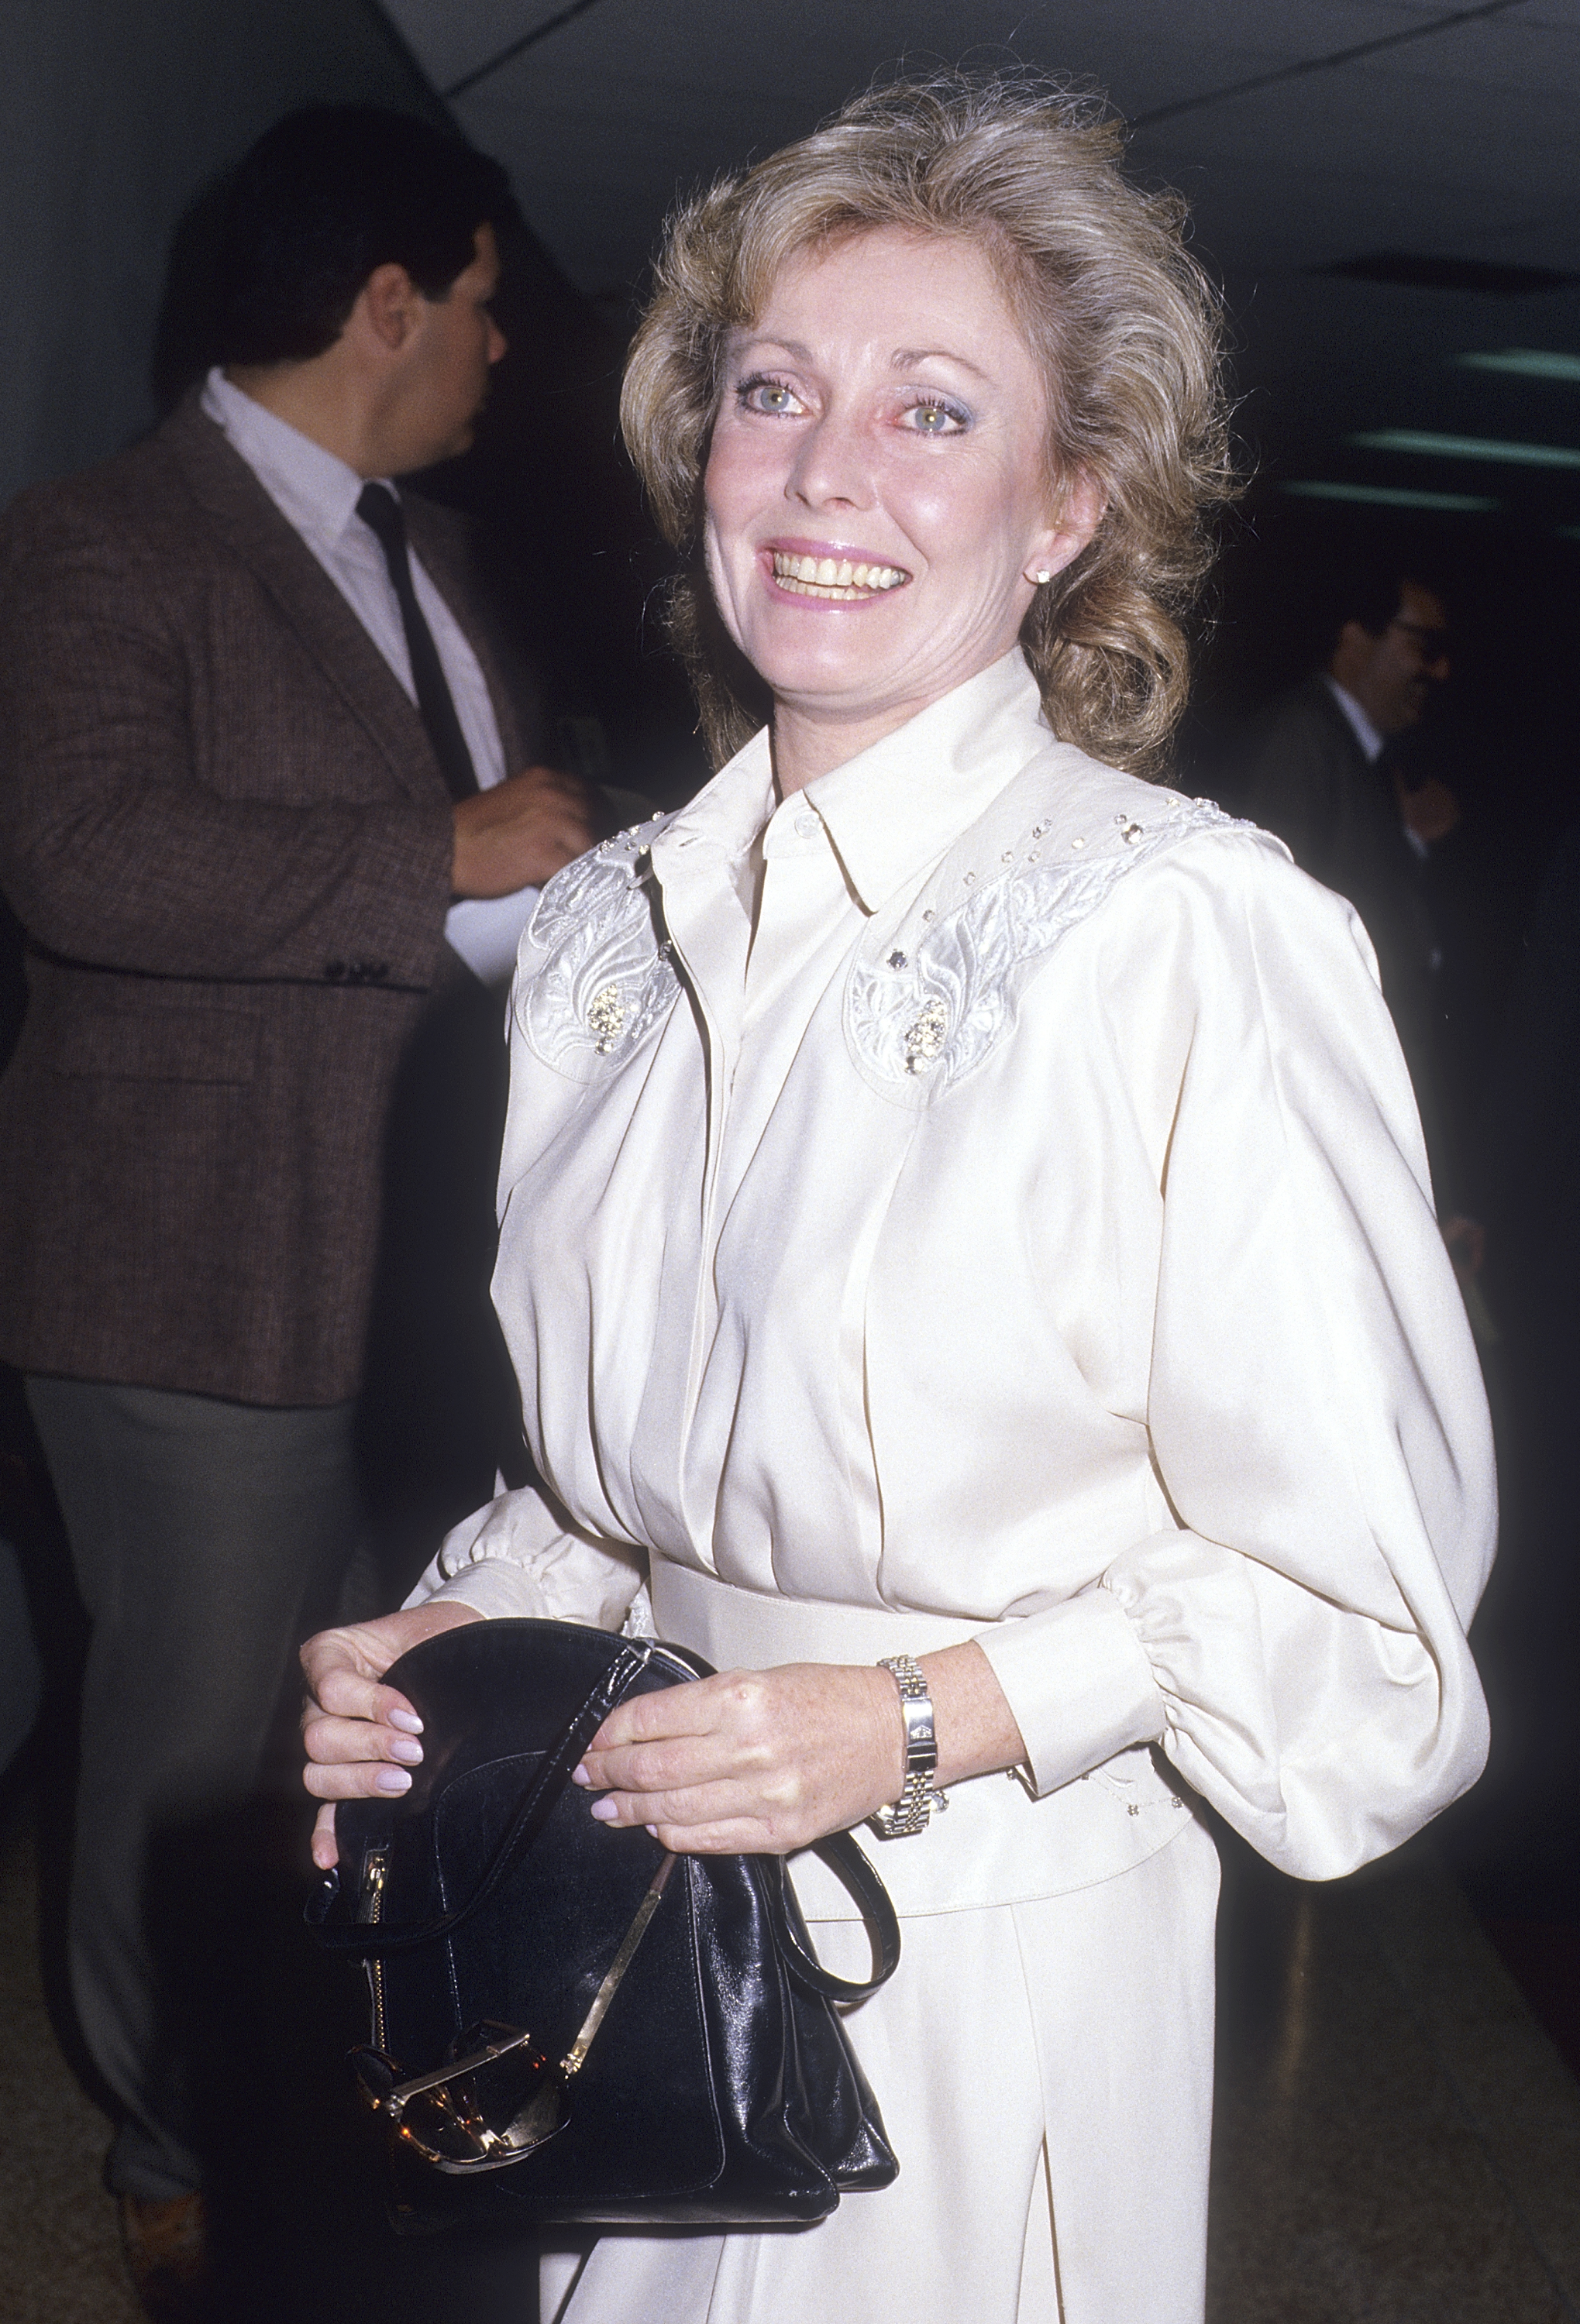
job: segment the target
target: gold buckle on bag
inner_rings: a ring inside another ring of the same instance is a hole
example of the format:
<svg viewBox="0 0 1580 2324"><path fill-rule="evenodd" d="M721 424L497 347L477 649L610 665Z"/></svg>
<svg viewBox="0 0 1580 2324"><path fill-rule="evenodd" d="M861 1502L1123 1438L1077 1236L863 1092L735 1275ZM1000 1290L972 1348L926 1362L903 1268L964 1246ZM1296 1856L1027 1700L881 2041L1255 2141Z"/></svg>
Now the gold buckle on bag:
<svg viewBox="0 0 1580 2324"><path fill-rule="evenodd" d="M425 2074L402 2080L400 2067L381 2048L359 2047L350 2053L364 2099L395 2128L402 2141L439 2171L455 2175L504 2168L553 2137L569 2120L571 2086L659 1904L676 1858L665 1851L574 2040L563 2058L554 2062L525 2030L486 2020L467 2028L452 2042L445 2064Z"/></svg>

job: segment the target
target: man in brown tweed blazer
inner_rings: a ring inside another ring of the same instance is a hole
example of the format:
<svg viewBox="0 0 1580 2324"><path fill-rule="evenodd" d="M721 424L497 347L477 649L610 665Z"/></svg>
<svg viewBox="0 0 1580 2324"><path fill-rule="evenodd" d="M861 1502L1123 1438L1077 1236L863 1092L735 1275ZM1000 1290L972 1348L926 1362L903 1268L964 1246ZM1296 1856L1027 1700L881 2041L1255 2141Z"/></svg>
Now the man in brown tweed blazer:
<svg viewBox="0 0 1580 2324"><path fill-rule="evenodd" d="M22 1042L0 1088L0 1356L23 1370L92 1621L70 1934L74 1993L90 2049L125 2111L109 2163L140 2284L154 2306L197 2250L199 2170L184 2059L167 2037L143 1895L155 1837L247 1794L309 1600L334 1585L360 1526L352 1430L374 1277L386 1125L402 1060L434 995L468 974L445 940L455 899L502 897L541 881L595 837L596 800L533 760L532 710L495 659L451 519L376 484L463 449L503 342L489 310L511 196L497 166L418 123L341 108L295 117L265 138L239 172L223 263L227 364L148 439L96 470L23 494L0 524L0 884L26 932L31 1002Z"/></svg>

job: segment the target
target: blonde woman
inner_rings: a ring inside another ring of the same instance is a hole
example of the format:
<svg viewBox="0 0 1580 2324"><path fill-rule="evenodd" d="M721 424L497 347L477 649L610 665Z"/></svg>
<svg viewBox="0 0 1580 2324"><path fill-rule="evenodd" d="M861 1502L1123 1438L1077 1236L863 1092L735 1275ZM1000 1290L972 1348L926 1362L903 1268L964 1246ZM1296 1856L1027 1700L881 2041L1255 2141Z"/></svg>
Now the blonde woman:
<svg viewBox="0 0 1580 2324"><path fill-rule="evenodd" d="M608 1821L651 1824L674 1849L785 1851L878 1814L905 1944L900 1974L848 2022L902 2163L899 2180L803 2233L618 2235L545 2262L544 2313L573 2324L846 2318L892 2324L1188 2324L1203 2303L1217 1867L1200 1799L1291 1873L1332 1877L1394 1846L1475 1778L1485 1716L1463 1635L1492 1545L1492 1480L1480 1379L1435 1218L1411 1095L1360 923L1261 835L1151 784L1187 687L1180 619L1205 567L1204 520L1229 488L1211 296L1181 241L1178 208L1119 176L1117 131L1090 105L1038 87L950 78L861 97L824 130L697 199L674 222L626 382L627 440L684 567L673 611L722 769L690 807L605 844L550 883L521 952L496 1289L544 1489L506 1496L452 1534L407 1610L310 1646L309 1788L326 1800L402 1788L422 1744L382 1674L396 1654L444 1624L510 1612L655 1629L704 1653L724 1674L619 1709L579 1771ZM815 1865L797 1878L826 1960L855 1969L863 1934ZM905 1720L935 1721L936 1768Z"/></svg>

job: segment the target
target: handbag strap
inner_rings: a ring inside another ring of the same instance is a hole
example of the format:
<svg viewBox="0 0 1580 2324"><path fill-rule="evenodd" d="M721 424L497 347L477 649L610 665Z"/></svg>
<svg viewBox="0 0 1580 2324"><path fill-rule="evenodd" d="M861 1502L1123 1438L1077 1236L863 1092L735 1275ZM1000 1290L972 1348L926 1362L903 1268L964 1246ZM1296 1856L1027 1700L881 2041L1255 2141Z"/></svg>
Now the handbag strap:
<svg viewBox="0 0 1580 2324"><path fill-rule="evenodd" d="M320 1919L316 1932L327 1950L363 1956L384 1956L448 1938L473 1915L513 1869L539 1835L595 1733L649 1663L651 1648L646 1641L624 1641L546 1757L519 1804L486 1871L466 1904L426 1923L327 1924ZM319 1911L326 1914L338 1891L337 1872L327 1877Z"/></svg>
<svg viewBox="0 0 1580 2324"><path fill-rule="evenodd" d="M901 1931L884 1883L850 1832L836 1832L812 1844L815 1851L836 1871L857 1903L873 1945L873 1974L866 1980L845 1979L826 1969L791 1929L787 1908L788 1875L784 1858L762 1860L774 1868L768 1880L771 1923L777 1947L792 1976L806 1988L827 2000L849 2004L867 1998L892 1977L900 1960Z"/></svg>
<svg viewBox="0 0 1580 2324"><path fill-rule="evenodd" d="M509 1876L535 1840L596 1732L650 1662L650 1642L624 1640L549 1753L525 1793L482 1879L464 1904L426 1923L331 1923L325 1919L339 1891L338 1869L328 1874L310 1903L308 1914L325 1950L364 1957L401 1952L450 1937ZM901 1955L901 1932L893 1904L881 1878L850 1833L838 1831L813 1844L858 1903L873 1943L874 1972L867 1981L841 1978L824 1968L790 1926L787 1901L788 1877L783 1858L762 1858L771 1928L782 1960L799 1984L826 1999L849 2004L866 1998L892 1975Z"/></svg>

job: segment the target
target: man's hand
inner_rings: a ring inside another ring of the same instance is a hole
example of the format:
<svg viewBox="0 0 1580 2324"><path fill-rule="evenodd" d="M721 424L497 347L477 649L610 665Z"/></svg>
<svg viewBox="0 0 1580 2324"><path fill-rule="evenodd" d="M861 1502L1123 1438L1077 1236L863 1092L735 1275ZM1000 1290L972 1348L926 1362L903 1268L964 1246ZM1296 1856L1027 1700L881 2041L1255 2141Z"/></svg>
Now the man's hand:
<svg viewBox="0 0 1580 2324"><path fill-rule="evenodd" d="M1437 778L1430 778L1414 788L1408 788L1396 779L1396 795L1402 820L1408 830L1427 845L1436 844L1456 828L1462 819L1459 801L1448 786Z"/></svg>
<svg viewBox="0 0 1580 2324"><path fill-rule="evenodd" d="M602 836L605 820L590 787L574 776L536 765L491 788L456 803L452 891L457 898L483 899L504 896L526 886L540 886Z"/></svg>
<svg viewBox="0 0 1580 2324"><path fill-rule="evenodd" d="M1454 1264L1474 1277L1479 1274L1485 1261L1486 1227L1472 1216L1455 1213L1441 1221L1441 1233Z"/></svg>

